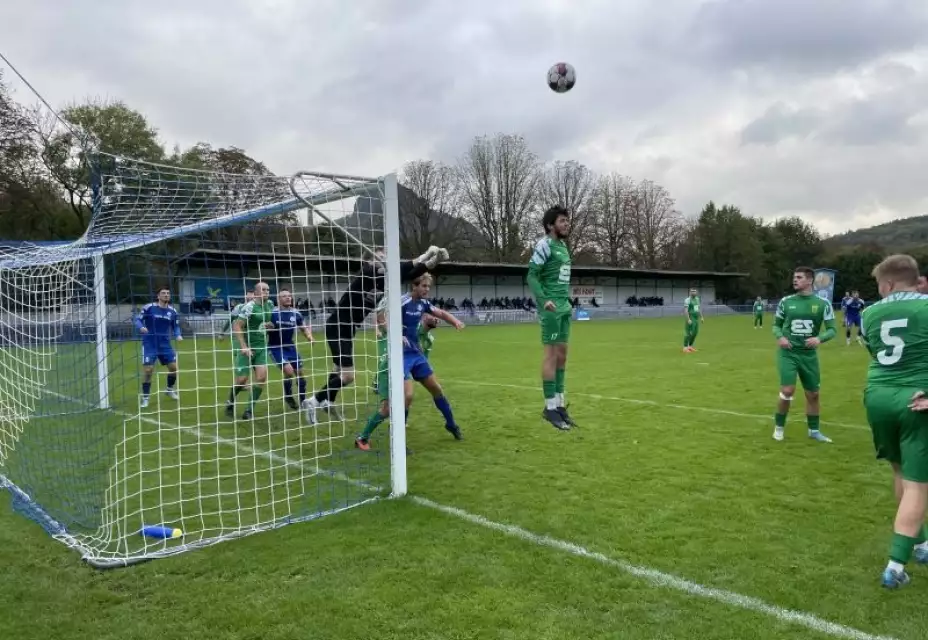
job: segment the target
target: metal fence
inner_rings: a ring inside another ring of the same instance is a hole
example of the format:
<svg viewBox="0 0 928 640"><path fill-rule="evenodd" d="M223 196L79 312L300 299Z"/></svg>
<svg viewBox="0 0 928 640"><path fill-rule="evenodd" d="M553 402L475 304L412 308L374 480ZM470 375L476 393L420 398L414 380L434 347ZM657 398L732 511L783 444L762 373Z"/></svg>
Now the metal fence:
<svg viewBox="0 0 928 640"><path fill-rule="evenodd" d="M0 323L0 346L23 346L40 343L55 343L59 344L91 342L96 341L96 329L91 318L73 319L47 323L41 337L34 336L38 322L31 318L19 318L18 322ZM647 306L606 305L600 307L582 306L573 310L573 321L606 320L624 320L644 318L682 317L684 306L679 305ZM472 326L532 323L538 322L536 310L516 309L496 309L492 310L458 309L451 312L466 324ZM222 312L211 315L185 314L180 319L182 334L187 337L208 337L218 335L224 331L228 333L229 312ZM122 317L110 318L107 324L107 340L116 342L138 340L140 337L131 316L127 314ZM700 309L706 317L729 315L748 314L752 312L752 306L704 305ZM316 313L315 317L304 311L304 320L318 336L322 334L327 313ZM373 328L374 317L372 313L365 322L364 328ZM774 307L768 305L766 312L770 312Z"/></svg>

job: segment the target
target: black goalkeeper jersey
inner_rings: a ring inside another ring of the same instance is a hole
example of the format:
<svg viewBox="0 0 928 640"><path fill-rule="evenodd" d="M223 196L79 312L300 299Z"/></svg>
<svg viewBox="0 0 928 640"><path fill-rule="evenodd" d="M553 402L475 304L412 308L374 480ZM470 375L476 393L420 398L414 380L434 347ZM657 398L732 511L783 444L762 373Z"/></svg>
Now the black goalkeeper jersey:
<svg viewBox="0 0 928 640"><path fill-rule="evenodd" d="M338 325L344 333L350 330L352 336L368 315L376 308L383 296L386 286L385 271L369 262L365 262L362 266L359 273L351 282L338 301L335 308L328 319L328 323ZM412 261L400 261L400 277L402 282L414 279L427 272L428 268L422 263L414 265Z"/></svg>

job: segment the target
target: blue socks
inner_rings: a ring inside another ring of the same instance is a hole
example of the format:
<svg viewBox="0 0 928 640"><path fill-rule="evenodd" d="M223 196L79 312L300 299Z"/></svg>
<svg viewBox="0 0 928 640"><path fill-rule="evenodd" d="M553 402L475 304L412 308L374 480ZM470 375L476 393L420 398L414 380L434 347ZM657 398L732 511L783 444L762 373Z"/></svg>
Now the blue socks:
<svg viewBox="0 0 928 640"><path fill-rule="evenodd" d="M167 389L173 389L175 386L177 378L177 373L169 373L167 376Z"/></svg>
<svg viewBox="0 0 928 640"><path fill-rule="evenodd" d="M455 422L450 404L444 395L433 398L435 405L443 415L447 426L454 426Z"/></svg>

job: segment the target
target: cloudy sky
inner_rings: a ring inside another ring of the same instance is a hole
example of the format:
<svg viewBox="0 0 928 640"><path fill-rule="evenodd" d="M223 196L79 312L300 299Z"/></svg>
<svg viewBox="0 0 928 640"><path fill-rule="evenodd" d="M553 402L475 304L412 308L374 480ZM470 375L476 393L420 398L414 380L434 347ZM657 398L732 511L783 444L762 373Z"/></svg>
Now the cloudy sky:
<svg viewBox="0 0 928 640"><path fill-rule="evenodd" d="M83 3L33 0L0 6L0 48L57 107L91 95L122 100L147 115L168 148L207 141L217 146L239 145L281 174L302 168L377 176L419 157L454 162L475 135L520 132L543 159L579 160L599 172L615 171L666 185L685 214L694 215L709 198L766 218L797 213L829 234L928 211L928 2L917 0L475 0L468 3L443 0L95 0ZM569 94L555 95L545 84L546 69L557 60L574 64L579 82ZM27 99L26 89L14 82L17 98Z"/></svg>

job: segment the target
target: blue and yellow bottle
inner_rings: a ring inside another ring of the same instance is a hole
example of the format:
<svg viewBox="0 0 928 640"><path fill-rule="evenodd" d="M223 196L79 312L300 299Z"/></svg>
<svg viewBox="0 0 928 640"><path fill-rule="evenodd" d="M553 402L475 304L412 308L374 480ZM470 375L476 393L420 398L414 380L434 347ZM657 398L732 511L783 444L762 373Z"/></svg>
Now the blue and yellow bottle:
<svg viewBox="0 0 928 640"><path fill-rule="evenodd" d="M159 525L151 525L147 526L143 526L140 532L141 535L161 539L174 539L182 537L183 533L181 529Z"/></svg>

